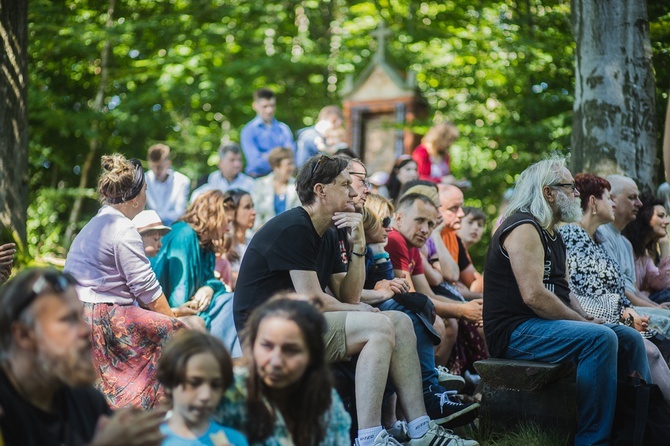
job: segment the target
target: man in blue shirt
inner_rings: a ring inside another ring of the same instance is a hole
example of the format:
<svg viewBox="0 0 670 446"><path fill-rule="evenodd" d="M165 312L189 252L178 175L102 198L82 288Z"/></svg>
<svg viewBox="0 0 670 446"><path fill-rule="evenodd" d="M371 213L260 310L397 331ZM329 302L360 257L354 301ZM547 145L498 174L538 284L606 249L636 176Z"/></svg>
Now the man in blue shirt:
<svg viewBox="0 0 670 446"><path fill-rule="evenodd" d="M342 126L344 119L342 111L340 107L336 105L330 105L321 109L315 125L298 131L297 136L297 142L296 165L299 169L311 157L324 151L330 154L334 154L334 151L328 152L325 134L328 130Z"/></svg>
<svg viewBox="0 0 670 446"><path fill-rule="evenodd" d="M255 178L269 174L271 170L267 157L270 150L278 146L289 147L295 152L296 148L290 128L284 123L277 121L274 117L276 109L276 100L274 92L265 88L254 91L253 108L258 115L241 130L241 144L247 163L245 173Z"/></svg>

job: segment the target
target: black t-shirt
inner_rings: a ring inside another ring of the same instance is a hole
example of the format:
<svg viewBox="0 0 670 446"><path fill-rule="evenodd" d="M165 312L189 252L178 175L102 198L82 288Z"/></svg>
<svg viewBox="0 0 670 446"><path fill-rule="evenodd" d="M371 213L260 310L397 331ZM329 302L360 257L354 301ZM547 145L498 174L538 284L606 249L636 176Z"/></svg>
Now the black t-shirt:
<svg viewBox="0 0 670 446"><path fill-rule="evenodd" d="M346 260L346 246L344 241L340 242L336 229L330 228L321 238L317 233L306 210L300 206L281 214L268 221L253 237L246 251L241 264L234 295L233 306L235 325L238 332L244 327L251 312L279 291L294 291L290 275L290 270L316 271L322 289L325 289L332 274L346 271L346 265L343 261L342 252Z"/></svg>
<svg viewBox="0 0 670 446"><path fill-rule="evenodd" d="M460 237L457 235L458 251L459 249L457 263L458 263L459 271L463 271L472 264L466 249Z"/></svg>
<svg viewBox="0 0 670 446"><path fill-rule="evenodd" d="M102 394L92 387L70 388L64 388L56 394L54 401L55 414L47 413L25 401L10 383L3 369L0 367L0 405L5 413L0 418L0 427L5 446L83 446L92 440L98 420L101 415L111 415L111 412Z"/></svg>
<svg viewBox="0 0 670 446"><path fill-rule="evenodd" d="M505 239L514 229L524 224L531 224L538 231L545 251L543 284L546 288L557 296L566 306L570 306L569 287L566 277L566 248L559 232L555 231L553 235L541 227L535 218L529 213L518 212L505 220L495 233L487 254L484 272L484 293L483 318L485 335L491 356L504 358L511 334L519 324L529 319L540 317L524 303L507 254L503 247Z"/></svg>

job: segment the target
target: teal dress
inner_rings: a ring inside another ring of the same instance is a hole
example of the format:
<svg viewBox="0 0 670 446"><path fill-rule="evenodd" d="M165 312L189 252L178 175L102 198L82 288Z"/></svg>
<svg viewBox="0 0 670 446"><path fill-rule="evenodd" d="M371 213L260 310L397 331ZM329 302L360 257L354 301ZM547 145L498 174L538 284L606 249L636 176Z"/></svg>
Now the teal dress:
<svg viewBox="0 0 670 446"><path fill-rule="evenodd" d="M151 265L171 307L176 308L187 302L201 286L210 286L214 291L211 304L207 310L197 314L205 320L207 329L216 337L223 341L231 351L238 340L232 316L232 293L227 293L222 282L214 277L214 270L216 257L214 252L204 249L200 246L197 234L186 222L179 221L172 225L172 230L162 237L162 247L155 258L151 259Z"/></svg>

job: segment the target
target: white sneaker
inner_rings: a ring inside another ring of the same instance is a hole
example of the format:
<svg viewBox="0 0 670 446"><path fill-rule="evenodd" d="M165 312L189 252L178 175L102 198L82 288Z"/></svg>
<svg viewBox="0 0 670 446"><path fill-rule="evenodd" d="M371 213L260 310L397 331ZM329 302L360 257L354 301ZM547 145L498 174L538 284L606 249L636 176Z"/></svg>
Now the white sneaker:
<svg viewBox="0 0 670 446"><path fill-rule="evenodd" d="M375 437L373 445L376 446L404 446L393 438L387 431L382 429L382 431ZM354 446L360 446L358 439L355 439Z"/></svg>
<svg viewBox="0 0 670 446"><path fill-rule="evenodd" d="M439 385L445 388L445 390L454 390L458 391L462 389L465 385L465 381L463 377L450 373L449 369L443 366L437 366L436 370L438 374L438 381Z"/></svg>
<svg viewBox="0 0 670 446"><path fill-rule="evenodd" d="M387 429L387 432L397 441L402 444L409 441L408 431L408 427L406 422L401 420L397 420L391 428Z"/></svg>
<svg viewBox="0 0 670 446"><path fill-rule="evenodd" d="M472 440L462 439L449 430L445 429L438 425L434 421L430 421L428 432L421 437L416 439L410 439L410 441L405 444L408 446L479 446L478 441Z"/></svg>

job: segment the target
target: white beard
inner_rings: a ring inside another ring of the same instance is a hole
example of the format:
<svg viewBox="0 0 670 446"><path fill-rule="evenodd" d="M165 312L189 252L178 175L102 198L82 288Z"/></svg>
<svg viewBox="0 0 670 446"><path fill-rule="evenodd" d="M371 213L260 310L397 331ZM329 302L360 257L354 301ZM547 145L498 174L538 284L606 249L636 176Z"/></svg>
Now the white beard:
<svg viewBox="0 0 670 446"><path fill-rule="evenodd" d="M559 221L567 223L571 223L580 221L582 217L582 211L579 200L575 198L570 199L562 190L559 190L556 201L557 206L558 218Z"/></svg>

